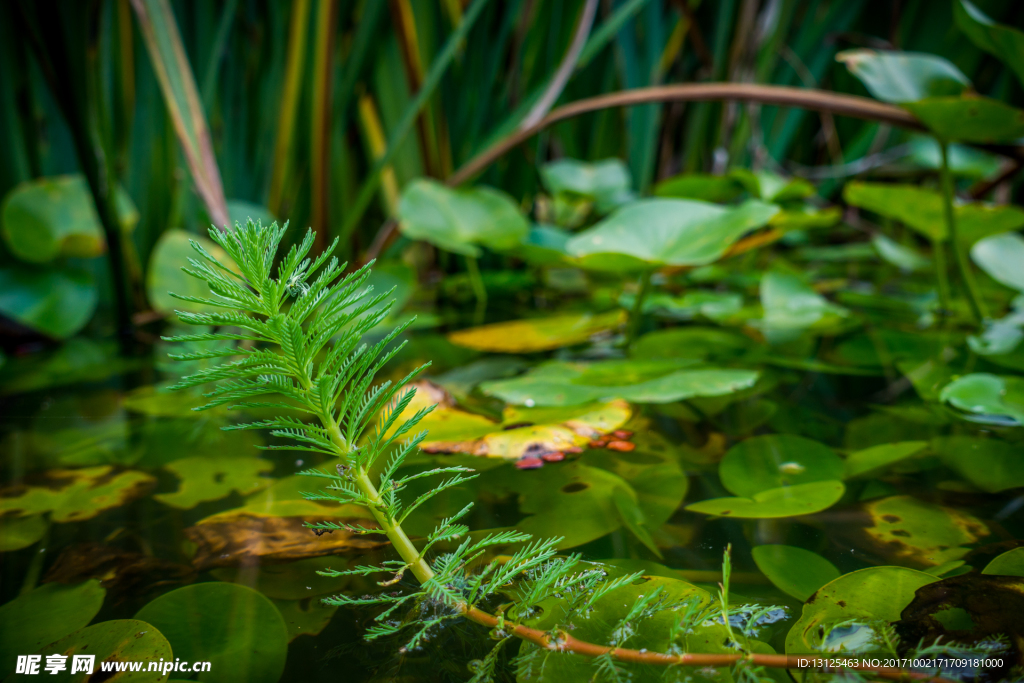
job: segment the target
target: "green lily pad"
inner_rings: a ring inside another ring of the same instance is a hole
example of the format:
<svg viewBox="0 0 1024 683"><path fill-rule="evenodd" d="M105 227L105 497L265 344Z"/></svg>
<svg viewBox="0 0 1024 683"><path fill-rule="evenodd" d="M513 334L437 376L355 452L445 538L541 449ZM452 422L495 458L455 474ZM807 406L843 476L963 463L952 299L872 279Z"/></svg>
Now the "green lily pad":
<svg viewBox="0 0 1024 683"><path fill-rule="evenodd" d="M173 292L178 295L209 299L214 298L205 282L186 273L181 269L188 266L188 260L198 257L190 242L195 241L222 263L230 264L231 260L221 247L202 235L188 233L179 229L170 229L162 233L151 254L146 279L147 298L154 310L160 313L169 314L175 311L200 312L218 311L222 309L176 298L168 293Z"/></svg>
<svg viewBox="0 0 1024 683"><path fill-rule="evenodd" d="M997 556L982 570L981 574L1012 576L1024 577L1024 548L1015 548Z"/></svg>
<svg viewBox="0 0 1024 683"><path fill-rule="evenodd" d="M810 514L829 508L841 499L846 489L841 481L818 481L760 491L749 498L733 497L711 499L688 505L686 509L690 511L710 515L743 519L762 519L788 517Z"/></svg>
<svg viewBox="0 0 1024 683"><path fill-rule="evenodd" d="M525 239L529 231L529 224L513 200L504 193L484 186L466 190L453 190L435 181L419 179L408 184L402 194L398 209L399 229L409 238L427 241L443 249L469 256L480 256L482 246L499 251L513 249Z"/></svg>
<svg viewBox="0 0 1024 683"><path fill-rule="evenodd" d="M915 102L907 102L902 105L912 113L938 137L945 140L975 143L989 143L1010 142L1024 135L1024 112L997 100L978 96L964 97L935 97Z"/></svg>
<svg viewBox="0 0 1024 683"><path fill-rule="evenodd" d="M779 207L756 200L750 200L736 207L727 208L712 203L693 200L653 198L636 201L618 210L595 226L576 235L566 244L566 250L585 268L617 272L637 271L669 265L678 266L693 266L711 263L722 257L730 246L745 233L764 226L779 211Z"/></svg>
<svg viewBox="0 0 1024 683"><path fill-rule="evenodd" d="M43 178L22 183L10 191L4 199L2 211L2 234L6 245L18 259L31 263L48 263L59 257L91 258L103 254L106 248L105 238L87 182L82 175ZM115 203L121 230L129 232L140 217L127 193L119 187L115 194Z"/></svg>
<svg viewBox="0 0 1024 683"><path fill-rule="evenodd" d="M752 556L759 569L775 586L785 593L801 601L805 601L820 588L839 577L840 573L831 562L813 552L802 548L784 545L764 545L753 548Z"/></svg>
<svg viewBox="0 0 1024 683"><path fill-rule="evenodd" d="M760 374L755 370L705 368L693 370L677 368L691 363L693 359L666 359L649 361L627 360L606 361L587 364L554 361L543 364L517 378L481 383L480 388L484 394L494 396L508 403L530 406L567 406L617 398L639 403L667 403L695 397L724 395L753 386Z"/></svg>
<svg viewBox="0 0 1024 683"><path fill-rule="evenodd" d="M957 378L943 387L939 395L939 400L948 403L961 411L960 415L970 421L983 423L1016 426L1024 425L1024 378L1013 376L1000 376L987 373L974 373Z"/></svg>
<svg viewBox="0 0 1024 683"><path fill-rule="evenodd" d="M256 591L235 584L216 582L208 582L183 587L160 596L143 607L134 617L155 626L170 643L175 656L187 661L211 661L211 671L199 674L198 681L276 683L283 672L287 653L288 631L283 618L271 601Z"/></svg>
<svg viewBox="0 0 1024 683"><path fill-rule="evenodd" d="M164 466L179 478L179 489L172 493L155 494L153 498L167 505L181 509L191 509L200 503L224 498L234 492L247 495L266 487L272 481L260 475L273 469L273 463L263 459L226 456L218 457L191 457L176 460Z"/></svg>
<svg viewBox="0 0 1024 683"><path fill-rule="evenodd" d="M556 226L544 224L532 225L526 238L514 251L515 255L534 265L541 266L563 264L568 260L564 247L573 234L568 231Z"/></svg>
<svg viewBox="0 0 1024 683"><path fill-rule="evenodd" d="M953 3L956 24L976 46L993 55L1012 69L1024 84L1024 32L1011 26L998 24L981 11L976 5L966 0L959 0Z"/></svg>
<svg viewBox="0 0 1024 683"><path fill-rule="evenodd" d="M733 292L720 292L697 290L686 292L681 298L662 292L655 292L645 297L642 309L644 313L677 320L691 320L698 317L703 317L716 321L727 321L741 311L743 306L743 298L741 294ZM635 295L631 293L624 293L620 296L619 304L628 311L634 307Z"/></svg>
<svg viewBox="0 0 1024 683"><path fill-rule="evenodd" d="M928 98L959 95L971 85L969 79L951 62L936 55L911 52L881 51L866 49L856 49L839 52L835 59L845 64L851 73L859 79L876 99L892 103L909 103Z"/></svg>
<svg viewBox="0 0 1024 683"><path fill-rule="evenodd" d="M687 358L715 360L730 360L746 354L755 344L747 337L732 331L711 327L686 326L654 331L639 338L633 345L631 355L636 358Z"/></svg>
<svg viewBox="0 0 1024 683"><path fill-rule="evenodd" d="M764 313L759 325L767 340L772 343L779 343L793 340L807 330L825 328L835 326L840 320L848 315L848 311L842 307L832 303L816 292L795 274L770 271L762 277L760 289L761 300Z"/></svg>
<svg viewBox="0 0 1024 683"><path fill-rule="evenodd" d="M931 260L911 248L897 242L878 232L872 238L872 244L880 257L887 262L909 272L928 269L931 265Z"/></svg>
<svg viewBox="0 0 1024 683"><path fill-rule="evenodd" d="M97 287L90 272L69 266L48 268L17 266L0 267L0 313L9 317L30 328L48 336L59 339L70 337L80 331L92 318L98 299Z"/></svg>
<svg viewBox="0 0 1024 683"><path fill-rule="evenodd" d="M844 470L843 462L830 448L818 442L798 436L779 434L753 437L740 442L729 450L719 465L719 476L726 489L737 496L751 497L761 492L787 486L842 479Z"/></svg>
<svg viewBox="0 0 1024 683"><path fill-rule="evenodd" d="M1018 233L1006 233L988 237L979 241L973 245L970 252L972 260L991 277L1002 284L1018 291L1024 292L1024 271L1019 265L1024 262L1024 239Z"/></svg>
<svg viewBox="0 0 1024 683"><path fill-rule="evenodd" d="M21 595L0 607L0 664L6 672L14 672L17 655L33 653L73 632L86 626L100 610L106 593L98 580L90 580L73 586L57 583L48 583Z"/></svg>
<svg viewBox="0 0 1024 683"><path fill-rule="evenodd" d="M277 217L272 214L269 208L264 206L243 200L233 199L229 199L226 203L231 226L238 224L245 225L248 220L256 222L260 222L264 225L270 225L277 221Z"/></svg>
<svg viewBox="0 0 1024 683"><path fill-rule="evenodd" d="M742 192L742 186L731 176L721 176L699 173L686 173L665 180L658 183L653 190L654 195L659 197L689 199L720 203L725 203L737 198Z"/></svg>
<svg viewBox="0 0 1024 683"><path fill-rule="evenodd" d="M849 479L876 474L890 466L918 454L929 445L924 441L906 441L882 444L857 451L846 457L845 464L845 478Z"/></svg>
<svg viewBox="0 0 1024 683"><path fill-rule="evenodd" d="M882 566L866 568L843 575L827 584L817 591L805 602L800 619L791 627L786 639L786 651L789 655L820 653L823 645L822 638L824 628L833 624L850 620L882 620L890 622L898 621L902 610L914 599L916 591L939 578L917 570L893 566Z"/></svg>
<svg viewBox="0 0 1024 683"><path fill-rule="evenodd" d="M1024 486L1024 462L1019 447L1004 441L964 436L950 436L933 439L930 446L940 457L944 464L957 472L972 484L982 490L994 493Z"/></svg>
<svg viewBox="0 0 1024 683"><path fill-rule="evenodd" d="M932 567L960 559L970 551L967 547L989 534L989 529L981 521L965 512L921 501L911 496L899 495L875 500L864 504L864 508L870 518L872 526L866 527L864 531L869 539L879 551L903 564L911 564L921 568Z"/></svg>
<svg viewBox="0 0 1024 683"><path fill-rule="evenodd" d="M597 211L603 214L633 199L632 180L628 167L621 160L612 158L596 162L588 162L572 159L562 159L545 164L540 169L541 179L545 187L552 195L567 194L574 195L592 200Z"/></svg>
<svg viewBox="0 0 1024 683"><path fill-rule="evenodd" d="M144 495L156 481L153 477L142 472L131 470L117 473L110 465L77 469L59 470L49 470L37 484L0 493L0 514L15 514L23 517L50 511L52 521L57 522L83 521L95 517L105 510L121 506Z"/></svg>
<svg viewBox="0 0 1024 683"><path fill-rule="evenodd" d="M160 631L150 624L134 619L121 619L101 622L74 632L38 651L44 656L42 663L46 662L45 655L58 653L67 657L65 675L58 680L68 680L77 683L86 683L100 679L117 683L124 681L163 681L175 661L170 644ZM110 674L102 672L100 662L142 662L142 675L127 672ZM95 656L92 672L79 671L77 675L69 675L73 667L73 657L78 654ZM151 663L167 667L167 671L146 672Z"/></svg>
<svg viewBox="0 0 1024 683"><path fill-rule="evenodd" d="M454 344L476 350L503 353L530 353L546 351L587 342L594 336L617 328L626 320L623 310L599 314L562 314L540 318L524 319L469 328L450 333L447 338Z"/></svg>
<svg viewBox="0 0 1024 683"><path fill-rule="evenodd" d="M814 186L807 180L800 178L786 178L770 171L753 171L743 168L735 168L728 174L739 182L751 195L765 201L777 203L792 202L810 197L815 194Z"/></svg>
<svg viewBox="0 0 1024 683"><path fill-rule="evenodd" d="M49 525L45 515L38 514L24 517L9 515L0 516L0 552L5 552L17 550L30 546L39 541L44 536Z"/></svg>

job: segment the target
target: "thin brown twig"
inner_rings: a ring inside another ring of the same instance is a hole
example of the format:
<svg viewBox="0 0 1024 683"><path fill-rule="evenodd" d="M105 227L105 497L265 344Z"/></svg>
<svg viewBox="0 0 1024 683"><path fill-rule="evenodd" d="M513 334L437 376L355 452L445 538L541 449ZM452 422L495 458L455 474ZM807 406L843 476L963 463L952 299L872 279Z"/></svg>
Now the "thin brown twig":
<svg viewBox="0 0 1024 683"><path fill-rule="evenodd" d="M446 180L450 186L460 185L488 166L511 149L554 123L582 114L609 108L630 106L655 102L731 100L785 106L793 106L887 123L916 130L924 130L922 124L910 113L898 107L863 97L804 88L738 83L701 83L657 86L623 91L581 100L556 108L537 124L509 135L482 152L461 167Z"/></svg>

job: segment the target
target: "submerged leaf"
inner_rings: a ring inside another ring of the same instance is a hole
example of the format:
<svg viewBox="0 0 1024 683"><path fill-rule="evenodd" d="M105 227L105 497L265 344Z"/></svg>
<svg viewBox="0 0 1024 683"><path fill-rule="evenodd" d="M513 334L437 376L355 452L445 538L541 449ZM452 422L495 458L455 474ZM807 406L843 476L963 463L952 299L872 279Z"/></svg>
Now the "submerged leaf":
<svg viewBox="0 0 1024 683"><path fill-rule="evenodd" d="M133 679L133 675L104 674L99 662L139 662L143 665L141 671L146 672L150 664L157 666L173 661L171 645L161 632L151 624L136 619L118 619L98 623L74 632L38 651L44 656L59 653L68 658L66 662L68 672L72 669L71 664L75 655L82 654L95 656L94 675L81 680L88 681L102 678L116 683ZM145 680L141 676L136 680Z"/></svg>
<svg viewBox="0 0 1024 683"><path fill-rule="evenodd" d="M37 485L7 488L0 492L0 512L25 516L49 511L53 522L81 521L93 518L106 510L124 505L144 495L155 482L154 478L142 472L132 470L116 473L110 465L70 470L50 470L39 479Z"/></svg>
<svg viewBox="0 0 1024 683"><path fill-rule="evenodd" d="M273 469L273 463L267 460L252 458L242 458L229 456L218 457L193 457L180 459L166 465L164 468L174 473L180 479L178 491L171 493L156 494L153 498L173 507L183 509L190 509L202 502L217 500L231 494L234 490L243 495L250 494L267 486L271 482L260 475Z"/></svg>
<svg viewBox="0 0 1024 683"><path fill-rule="evenodd" d="M452 332L447 336L452 343L476 350L503 353L532 353L576 345L589 341L593 336L615 330L626 320L623 310L599 314L567 314L497 323Z"/></svg>
<svg viewBox="0 0 1024 683"><path fill-rule="evenodd" d="M867 503L863 506L870 518L871 525L863 530L880 553L906 564L924 568L936 566L961 558L970 551L967 547L989 534L989 530L980 520L965 512L924 502L910 496L892 496Z"/></svg>
<svg viewBox="0 0 1024 683"><path fill-rule="evenodd" d="M821 587L839 577L840 573L831 562L813 552L802 548L784 545L761 545L752 549L752 555L758 567L777 588L801 601L805 601Z"/></svg>

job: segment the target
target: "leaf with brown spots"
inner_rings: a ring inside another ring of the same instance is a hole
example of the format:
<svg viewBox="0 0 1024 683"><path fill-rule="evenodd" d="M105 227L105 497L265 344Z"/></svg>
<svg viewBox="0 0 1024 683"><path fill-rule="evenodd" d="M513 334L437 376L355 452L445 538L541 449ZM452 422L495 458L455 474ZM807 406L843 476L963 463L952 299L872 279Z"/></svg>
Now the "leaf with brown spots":
<svg viewBox="0 0 1024 683"><path fill-rule="evenodd" d="M867 543L872 550L892 561L920 568L937 566L964 557L969 551L967 546L990 534L985 524L968 513L918 500L910 496L892 496L867 503L863 506L871 521L863 530Z"/></svg>
<svg viewBox="0 0 1024 683"><path fill-rule="evenodd" d="M144 495L156 481L153 477L142 472L132 470L117 472L110 465L77 469L63 469L49 470L28 485L14 486L0 490L0 514L11 514L21 516L50 512L52 522L66 522L88 520L107 510L124 505Z"/></svg>

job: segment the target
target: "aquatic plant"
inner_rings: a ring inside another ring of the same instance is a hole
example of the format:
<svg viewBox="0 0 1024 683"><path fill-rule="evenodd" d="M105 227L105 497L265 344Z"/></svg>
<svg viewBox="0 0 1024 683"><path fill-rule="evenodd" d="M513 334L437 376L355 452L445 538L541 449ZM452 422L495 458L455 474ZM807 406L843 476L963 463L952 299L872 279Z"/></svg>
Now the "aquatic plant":
<svg viewBox="0 0 1024 683"><path fill-rule="evenodd" d="M652 580L641 573L614 573L575 554L558 555L556 539L535 539L514 529L472 538L462 521L473 504L441 522L418 546L403 529L403 522L432 497L475 476L463 466L438 467L403 475L403 465L427 434L414 431L432 405L403 418L415 395L410 383L427 365L420 366L399 380L374 383L378 373L404 346L398 339L409 323L396 327L372 345L363 342L364 335L387 318L391 305L388 292L376 293L366 283L371 264L349 273L328 248L316 258L307 257L315 241L312 230L274 265L287 226L266 226L250 221L232 231L209 231L233 262L221 261L197 242L186 272L208 284L212 297L176 296L181 300L215 309L209 312L179 313L181 321L214 330L167 338L177 342L219 342L214 349L173 355L177 361L225 360L182 379L174 388L186 389L214 383L199 411L221 406L280 411L278 416L224 428L264 430L292 442L268 448L308 451L326 458L326 466L302 473L324 484L307 499L365 506L376 525L314 523L311 528L319 533L343 528L354 534L385 534L399 558L377 565L325 571L326 576L384 574L380 587L394 586L409 572L419 588L357 597L341 594L325 599L332 605L381 607L367 639L404 634L406 651L417 648L443 623L464 619L486 627L497 642L485 658L470 663L476 681L490 680L501 660L503 647L514 637L527 642L514 660L521 674L544 670L548 656L573 654L591 658L597 679L620 680L631 663L731 667L734 676L749 681L764 679L763 667L795 667L794 656L765 654L754 639L761 624L770 622L778 608L729 604L730 551L725 552L721 590L716 599L688 584L683 597L670 586L651 584L638 593L636 587ZM606 599L613 595L626 611L613 621L607 643L588 642L570 634L596 612L611 620ZM665 652L629 648L637 634L656 623L667 631ZM689 651L687 634L717 632L726 645L701 652ZM413 480L437 476L443 480L409 503L401 495ZM863 674L892 679L931 678L931 674L865 667ZM500 595L504 603L499 611L487 611L488 599ZM492 556L499 548L508 555Z"/></svg>

